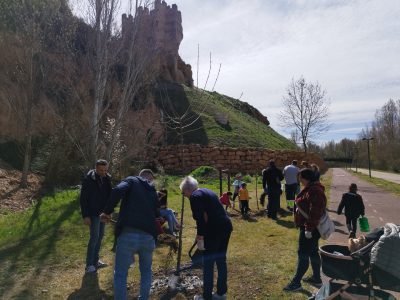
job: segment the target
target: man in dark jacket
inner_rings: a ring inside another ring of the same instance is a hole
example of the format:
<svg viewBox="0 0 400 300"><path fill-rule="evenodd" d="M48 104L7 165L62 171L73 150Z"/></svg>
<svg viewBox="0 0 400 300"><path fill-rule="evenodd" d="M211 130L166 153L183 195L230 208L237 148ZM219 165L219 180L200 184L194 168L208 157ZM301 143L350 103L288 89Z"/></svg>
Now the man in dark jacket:
<svg viewBox="0 0 400 300"><path fill-rule="evenodd" d="M232 224L225 210L220 202L218 197L213 191L203 188L198 188L198 182L193 177L189 176L184 179L180 185L181 190L183 195L189 198L193 217L197 225L197 235L196 237L198 249L204 251L203 282L203 296L197 295L193 298L196 300L209 300L226 299L227 287L227 272L226 255L229 241L232 230ZM216 294L212 294L213 286L214 264L216 262L218 273L217 286L217 290Z"/></svg>
<svg viewBox="0 0 400 300"><path fill-rule="evenodd" d="M360 216L360 215L364 216L365 212L365 208L362 197L357 192L358 189L356 184L352 183L349 187L349 192L343 194L342 199L337 210L337 214L340 215L344 207L345 210L346 222L347 227L349 231L349 237L353 239L356 235L357 227L357 220Z"/></svg>
<svg viewBox="0 0 400 300"><path fill-rule="evenodd" d="M86 273L94 273L98 268L107 266L106 264L99 260L99 253L103 236L104 236L104 223L100 222L100 214L104 208L111 191L111 176L107 173L108 167L108 163L104 160L98 160L95 165L95 169L88 172L83 181L80 197L81 212L84 224L89 226L90 230L90 237L87 248L86 263Z"/></svg>
<svg viewBox="0 0 400 300"><path fill-rule="evenodd" d="M136 252L139 257L139 263L141 276L140 291L139 299L147 300L150 292L152 277L152 255L155 248L155 240L157 236L156 224L155 220L158 214L157 208L158 200L156 190L153 184L154 177L152 171L148 169L143 169L138 176L131 176L126 178L112 190L109 200L101 216L102 220L106 221L111 219L111 214L121 199L122 199L117 225L122 230L117 239L114 276L114 296L116 300L126 300L127 288L127 277L129 268L133 261L133 256Z"/></svg>
<svg viewBox="0 0 400 300"><path fill-rule="evenodd" d="M284 177L281 169L277 168L274 160L270 160L269 163L269 167L268 167L262 171L263 185L264 189L266 189L268 197L267 212L267 216L273 219L277 219L277 213L280 207L281 183Z"/></svg>

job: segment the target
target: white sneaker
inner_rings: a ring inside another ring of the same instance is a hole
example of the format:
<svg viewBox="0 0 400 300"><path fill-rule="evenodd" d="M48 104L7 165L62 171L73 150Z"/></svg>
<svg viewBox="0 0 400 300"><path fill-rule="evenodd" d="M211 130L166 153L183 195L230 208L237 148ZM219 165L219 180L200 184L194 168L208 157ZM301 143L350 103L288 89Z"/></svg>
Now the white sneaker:
<svg viewBox="0 0 400 300"><path fill-rule="evenodd" d="M195 295L193 299L194 300L204 300L203 296L201 295Z"/></svg>
<svg viewBox="0 0 400 300"><path fill-rule="evenodd" d="M108 264L100 260L97 262L97 269L107 267L108 265Z"/></svg>
<svg viewBox="0 0 400 300"><path fill-rule="evenodd" d="M85 273L95 273L97 270L95 266L91 265L89 266L87 266L85 270Z"/></svg>
<svg viewBox="0 0 400 300"><path fill-rule="evenodd" d="M222 295L218 295L217 293L213 293L212 295L212 299L215 300L225 300L227 299L227 295L226 294Z"/></svg>

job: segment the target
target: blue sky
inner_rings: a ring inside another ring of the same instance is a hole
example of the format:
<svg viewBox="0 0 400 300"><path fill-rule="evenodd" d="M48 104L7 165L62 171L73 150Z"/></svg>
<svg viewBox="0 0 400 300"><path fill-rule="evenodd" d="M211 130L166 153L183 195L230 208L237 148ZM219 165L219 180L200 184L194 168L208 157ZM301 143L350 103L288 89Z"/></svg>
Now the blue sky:
<svg viewBox="0 0 400 300"><path fill-rule="evenodd" d="M326 91L330 104L330 121L333 125L326 134L314 138L315 142L322 143L333 139L337 141L343 138L357 138L358 133L374 119L375 111L391 98L400 100L400 0L227 0L167 0L168 5L176 3L182 14L184 37L179 52L185 62L191 64L196 83L197 46L200 45L199 87L203 87L209 66L209 53L212 52L212 71L211 78L215 78L219 64L223 65L215 90L226 95L237 98L243 93L241 100L249 103L258 109L269 118L272 128L287 136L289 131L279 126L278 115L282 108L282 98L288 85L292 79L304 76L307 81L319 82ZM207 88L211 90L211 82ZM128 0L121 1L126 4Z"/></svg>

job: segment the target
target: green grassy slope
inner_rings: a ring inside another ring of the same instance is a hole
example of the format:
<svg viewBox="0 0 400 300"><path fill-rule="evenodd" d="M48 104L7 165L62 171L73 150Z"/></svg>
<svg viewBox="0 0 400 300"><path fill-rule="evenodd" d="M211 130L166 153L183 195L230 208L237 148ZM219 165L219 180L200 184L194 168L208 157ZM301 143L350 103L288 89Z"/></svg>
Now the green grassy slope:
<svg viewBox="0 0 400 300"><path fill-rule="evenodd" d="M209 145L236 147L260 147L272 149L296 149L295 145L287 139L269 127L240 109L240 107L243 102L214 92L201 91L185 87L186 95L194 111L201 116L202 120L208 139ZM229 121L228 125L221 125L215 120L218 115L227 116Z"/></svg>

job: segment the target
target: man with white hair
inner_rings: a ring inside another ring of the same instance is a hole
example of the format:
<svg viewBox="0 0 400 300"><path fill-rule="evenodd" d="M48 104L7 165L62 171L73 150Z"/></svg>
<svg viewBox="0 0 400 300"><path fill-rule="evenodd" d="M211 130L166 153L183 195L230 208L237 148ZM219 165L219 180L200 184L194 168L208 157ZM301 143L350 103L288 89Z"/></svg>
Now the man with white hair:
<svg viewBox="0 0 400 300"><path fill-rule="evenodd" d="M197 235L196 237L198 248L204 251L203 282L203 295L195 295L194 300L211 300L226 299L227 287L227 272L226 255L230 237L232 230L232 223L225 210L219 200L218 196L211 190L204 188L198 188L198 181L189 175L179 184L183 195L189 198L193 217L197 225ZM218 272L217 289L216 293L213 293L214 262L216 263Z"/></svg>

